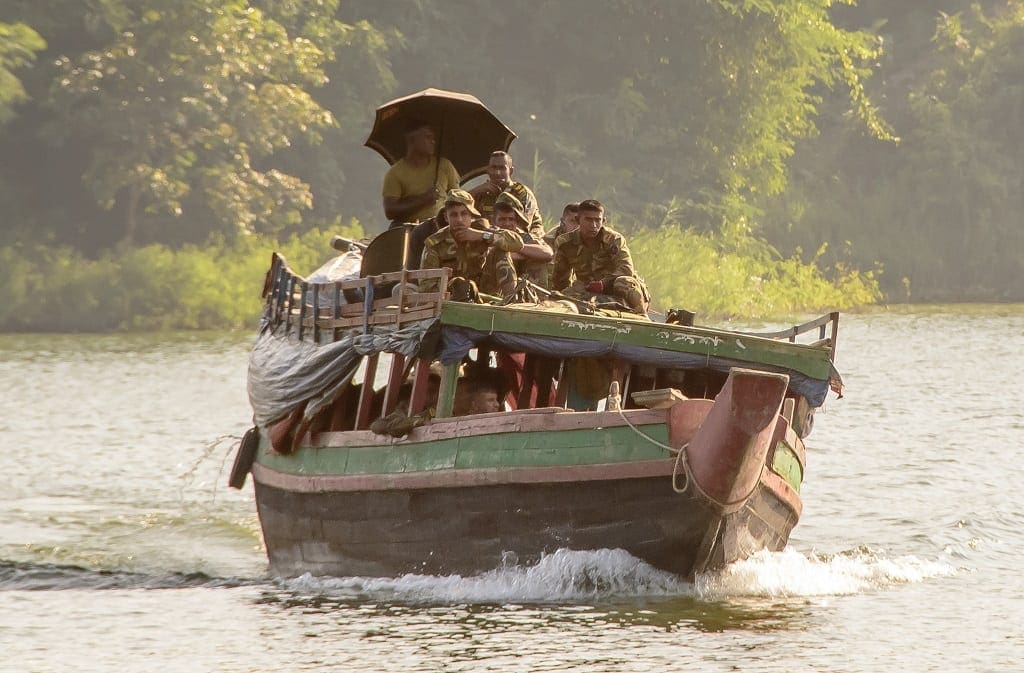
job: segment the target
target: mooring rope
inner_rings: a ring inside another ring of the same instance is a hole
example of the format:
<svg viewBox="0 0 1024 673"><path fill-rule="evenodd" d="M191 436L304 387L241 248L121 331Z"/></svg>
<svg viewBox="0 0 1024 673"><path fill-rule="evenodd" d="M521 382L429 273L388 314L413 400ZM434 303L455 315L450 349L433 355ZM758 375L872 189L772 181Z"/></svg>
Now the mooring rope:
<svg viewBox="0 0 1024 673"><path fill-rule="evenodd" d="M683 494L691 484L700 496L720 509L725 509L743 503L753 495L759 483L766 464L762 464L758 477L750 491L743 496L735 500L727 502L722 502L716 499L703 490L693 475L686 456L686 450L689 445L688 442L677 449L663 443L646 434L638 428L626 417L624 410L620 407L617 411L624 421L633 431L653 444L667 451L675 457L672 475L672 487L674 492ZM682 487L677 486L677 479L680 465L682 465L683 473L686 478Z"/></svg>
<svg viewBox="0 0 1024 673"><path fill-rule="evenodd" d="M674 455L682 449L677 449L663 443L646 434L634 425L626 416L621 406L617 410L619 414L627 425L635 432L642 437L646 439L653 444L665 450Z"/></svg>

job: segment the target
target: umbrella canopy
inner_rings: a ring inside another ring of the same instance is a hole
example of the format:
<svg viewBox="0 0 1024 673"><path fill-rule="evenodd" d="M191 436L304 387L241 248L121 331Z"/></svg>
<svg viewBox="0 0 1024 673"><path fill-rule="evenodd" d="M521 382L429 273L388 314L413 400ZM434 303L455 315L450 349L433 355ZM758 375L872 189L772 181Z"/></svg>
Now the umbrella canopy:
<svg viewBox="0 0 1024 673"><path fill-rule="evenodd" d="M439 155L449 160L460 175L461 183L485 172L491 151L508 149L516 134L506 126L477 98L468 94L430 88L390 101L377 108L373 128L365 144L379 153L392 165L405 155L404 135L410 120L423 120L431 125L437 135Z"/></svg>

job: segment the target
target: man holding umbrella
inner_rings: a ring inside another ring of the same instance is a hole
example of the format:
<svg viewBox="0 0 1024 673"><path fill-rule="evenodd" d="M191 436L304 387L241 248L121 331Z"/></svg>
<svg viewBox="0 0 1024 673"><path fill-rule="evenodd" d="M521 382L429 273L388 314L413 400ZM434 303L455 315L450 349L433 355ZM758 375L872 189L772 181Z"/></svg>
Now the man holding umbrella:
<svg viewBox="0 0 1024 673"><path fill-rule="evenodd" d="M443 157L436 156L436 138L434 130L424 120L412 119L407 123L405 133L405 155L390 167L384 177L382 191L384 213L394 226L407 222L415 222L434 216L442 206L446 192L459 186L459 176L452 163Z"/></svg>

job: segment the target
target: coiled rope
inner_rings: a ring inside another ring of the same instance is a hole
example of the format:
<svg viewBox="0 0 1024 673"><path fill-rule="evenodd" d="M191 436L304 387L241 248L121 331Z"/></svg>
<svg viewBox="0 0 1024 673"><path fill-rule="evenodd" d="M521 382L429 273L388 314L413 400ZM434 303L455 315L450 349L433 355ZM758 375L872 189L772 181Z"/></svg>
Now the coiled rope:
<svg viewBox="0 0 1024 673"><path fill-rule="evenodd" d="M733 501L721 502L704 491L693 476L691 469L686 458L686 450L689 445L689 441L677 449L661 442L645 433L633 424L625 414L620 406L617 410L623 420L633 431L653 444L667 451L675 457L673 468L671 484L674 492L681 494L685 492L691 484L700 496L720 509L725 509L741 504L750 498L758 487L765 468L765 464L761 464L761 470L750 491L743 496ZM681 488L677 485L677 480L680 464L686 478Z"/></svg>

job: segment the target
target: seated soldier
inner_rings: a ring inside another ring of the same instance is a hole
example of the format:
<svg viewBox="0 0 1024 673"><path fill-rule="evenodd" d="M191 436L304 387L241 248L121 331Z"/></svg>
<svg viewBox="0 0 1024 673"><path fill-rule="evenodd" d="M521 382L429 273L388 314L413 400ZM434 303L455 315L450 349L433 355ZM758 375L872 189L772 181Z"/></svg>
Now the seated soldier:
<svg viewBox="0 0 1024 673"><path fill-rule="evenodd" d="M488 180L471 190L477 208L492 224L496 224L493 219L493 206L498 195L506 191L511 193L520 201L523 211L530 223L530 231L539 230L542 236L543 223L536 197L531 189L524 184L513 179L514 169L512 158L507 152L499 150L491 153L487 168Z"/></svg>
<svg viewBox="0 0 1024 673"><path fill-rule="evenodd" d="M448 226L443 205L437 212L435 216L425 220L413 227L409 235L409 261L407 266L410 270L419 268L426 239L441 229Z"/></svg>
<svg viewBox="0 0 1024 673"><path fill-rule="evenodd" d="M458 381L453 403L452 416L460 416L497 412L503 410L502 399L504 395L496 373L489 369L484 371L470 374Z"/></svg>
<svg viewBox="0 0 1024 673"><path fill-rule="evenodd" d="M565 205L558 225L553 228L544 235L544 239L551 247L554 252L556 240L562 235L574 231L578 228L577 215L579 207L578 203L573 202Z"/></svg>
<svg viewBox="0 0 1024 673"><path fill-rule="evenodd" d="M548 284L549 263L553 258L553 253L550 247L543 239L544 229L538 225L531 225L518 198L509 192L503 192L495 199L491 221L497 228L518 231L524 242L523 249L511 254L518 275L546 288Z"/></svg>
<svg viewBox="0 0 1024 673"><path fill-rule="evenodd" d="M579 228L558 238L556 242L556 250L551 282L553 288L570 297L587 300L599 295L610 297L624 304L630 311L645 315L649 304L649 296L642 280L636 275L631 257L622 235L604 227L604 206L596 200L587 200L580 203L578 213ZM570 285L570 276L573 272L576 279Z"/></svg>
<svg viewBox="0 0 1024 673"><path fill-rule="evenodd" d="M524 244L520 235L514 231L493 228L479 213L470 194L460 188L448 191L445 201L445 216L449 224L429 237L425 241L420 269L449 267L455 275L448 287L468 282L479 292L506 297L513 293L518 279L510 253L522 250ZM422 292L436 292L440 290L436 279L425 279L419 283Z"/></svg>

